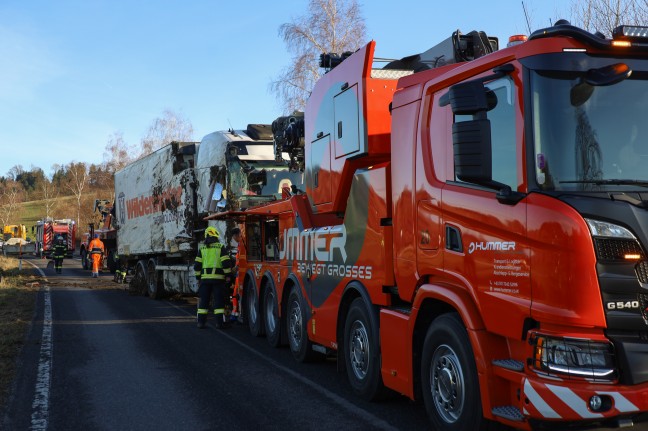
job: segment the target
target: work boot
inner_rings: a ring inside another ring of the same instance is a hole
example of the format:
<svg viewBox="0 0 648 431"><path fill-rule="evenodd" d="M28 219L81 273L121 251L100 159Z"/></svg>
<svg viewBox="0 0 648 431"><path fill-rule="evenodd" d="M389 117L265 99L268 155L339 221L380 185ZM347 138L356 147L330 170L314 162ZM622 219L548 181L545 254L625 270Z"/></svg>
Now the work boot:
<svg viewBox="0 0 648 431"><path fill-rule="evenodd" d="M206 326L206 315L201 314L197 316L197 327L201 329L205 328Z"/></svg>
<svg viewBox="0 0 648 431"><path fill-rule="evenodd" d="M226 319L224 315L216 315L215 318L215 325L217 329L229 329L231 325L229 321L224 319Z"/></svg>

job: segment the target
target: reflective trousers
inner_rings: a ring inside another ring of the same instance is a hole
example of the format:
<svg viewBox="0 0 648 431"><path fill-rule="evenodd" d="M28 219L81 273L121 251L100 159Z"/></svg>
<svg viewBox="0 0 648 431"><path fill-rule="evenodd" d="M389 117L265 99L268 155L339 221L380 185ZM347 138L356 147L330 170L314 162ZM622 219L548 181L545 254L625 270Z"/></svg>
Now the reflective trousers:
<svg viewBox="0 0 648 431"><path fill-rule="evenodd" d="M55 268L57 273L60 273L62 270L63 257L56 257L52 260L54 260Z"/></svg>
<svg viewBox="0 0 648 431"><path fill-rule="evenodd" d="M210 310L213 310L217 325L222 324L227 292L226 293L225 282L222 280L206 279L201 280L199 286L199 298L197 314L198 323L205 323Z"/></svg>
<svg viewBox="0 0 648 431"><path fill-rule="evenodd" d="M97 253L93 253L92 255L91 253L92 265L92 272L98 274L101 260L101 254Z"/></svg>

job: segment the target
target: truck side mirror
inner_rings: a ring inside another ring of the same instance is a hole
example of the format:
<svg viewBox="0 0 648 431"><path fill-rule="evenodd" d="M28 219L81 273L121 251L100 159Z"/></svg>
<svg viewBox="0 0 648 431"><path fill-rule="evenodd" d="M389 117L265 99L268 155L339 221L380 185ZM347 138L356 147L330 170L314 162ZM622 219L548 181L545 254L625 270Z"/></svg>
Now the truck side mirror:
<svg viewBox="0 0 648 431"><path fill-rule="evenodd" d="M580 81L576 85L572 87L570 94L570 101L573 106L577 107L582 105L590 98L594 91L594 87L599 86L606 86L613 85L630 77L633 71L624 63L618 63L611 65L605 66L598 69L590 69Z"/></svg>
<svg viewBox="0 0 648 431"><path fill-rule="evenodd" d="M482 81L478 80L474 80L454 85L449 89L448 93L441 98L439 103L442 107L450 103L452 111L456 115L472 115L488 111L494 108L497 104L497 97L492 91L485 87Z"/></svg>
<svg viewBox="0 0 648 431"><path fill-rule="evenodd" d="M454 123L452 127L455 173L456 177L462 181L485 185L492 183L492 162L491 131L490 120L486 119L473 120Z"/></svg>

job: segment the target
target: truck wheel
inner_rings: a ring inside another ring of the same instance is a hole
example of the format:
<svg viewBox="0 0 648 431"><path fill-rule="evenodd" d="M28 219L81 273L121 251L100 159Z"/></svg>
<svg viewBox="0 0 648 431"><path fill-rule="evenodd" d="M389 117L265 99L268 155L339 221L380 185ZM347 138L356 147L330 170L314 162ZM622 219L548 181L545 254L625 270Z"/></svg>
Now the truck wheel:
<svg viewBox="0 0 648 431"><path fill-rule="evenodd" d="M344 355L348 379L354 391L366 400L375 400L384 398L386 391L382 380L380 366L380 356L378 338L378 328L373 328L369 312L362 298L356 298L351 304L347 316L344 333Z"/></svg>
<svg viewBox="0 0 648 431"><path fill-rule="evenodd" d="M306 310L298 286L293 286L290 291L287 305L286 320L288 336L288 343L293 357L299 362L310 362L322 358L322 354L312 349L312 342L308 339Z"/></svg>
<svg viewBox="0 0 648 431"><path fill-rule="evenodd" d="M144 261L138 261L134 270L134 275L129 284L129 293L134 294L141 295L145 295L147 291L146 270Z"/></svg>
<svg viewBox="0 0 648 431"><path fill-rule="evenodd" d="M164 291L163 287L160 282L159 271L156 270L156 266L155 262L152 258L148 263L147 266L146 283L148 296L152 299L161 299L164 295Z"/></svg>
<svg viewBox="0 0 648 431"><path fill-rule="evenodd" d="M421 367L421 379L425 406L433 429L456 430L478 430L486 426L485 421L482 416L482 410L476 365L466 329L458 315L453 313L443 315L435 319L427 332L424 343Z"/></svg>
<svg viewBox="0 0 648 431"><path fill-rule="evenodd" d="M263 325L260 316L255 288L251 280L247 280L245 287L245 299L244 303L246 307L244 315L245 314L248 324L249 330L252 336L258 337L264 335Z"/></svg>
<svg viewBox="0 0 648 431"><path fill-rule="evenodd" d="M270 346L275 347L279 347L281 342L281 323L279 315L278 301L276 291L272 284L268 284L264 292L263 311L264 325L266 332L266 338Z"/></svg>

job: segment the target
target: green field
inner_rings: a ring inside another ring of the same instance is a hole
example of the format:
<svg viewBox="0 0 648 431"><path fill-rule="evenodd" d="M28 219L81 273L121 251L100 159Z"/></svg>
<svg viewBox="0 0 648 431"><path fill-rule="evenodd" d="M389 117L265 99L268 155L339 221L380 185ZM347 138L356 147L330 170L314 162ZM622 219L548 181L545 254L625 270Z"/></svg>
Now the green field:
<svg viewBox="0 0 648 431"><path fill-rule="evenodd" d="M45 201L40 200L19 203L19 208L16 212L16 220L11 220L9 224L21 224L26 226L28 238L33 238L32 227L36 225L36 222L43 219L46 213L45 208ZM58 199L52 218L58 219L67 218L76 219L76 199L72 196L66 196ZM58 208L66 208L65 213Z"/></svg>

